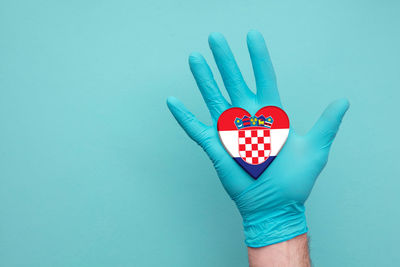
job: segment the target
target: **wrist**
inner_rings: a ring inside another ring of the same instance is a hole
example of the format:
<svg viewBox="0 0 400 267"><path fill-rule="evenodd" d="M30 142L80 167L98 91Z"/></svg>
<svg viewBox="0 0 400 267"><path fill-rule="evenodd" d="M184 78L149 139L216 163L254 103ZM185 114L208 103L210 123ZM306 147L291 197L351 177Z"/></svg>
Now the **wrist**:
<svg viewBox="0 0 400 267"><path fill-rule="evenodd" d="M299 267L310 267L310 262L308 246L307 234L303 234L287 241L272 245L264 247L256 248L248 247L248 253L249 263L250 267L281 266L285 266L290 267L294 266Z"/></svg>
<svg viewBox="0 0 400 267"><path fill-rule="evenodd" d="M262 247L286 241L305 233L308 231L304 210L304 206L293 203L280 208L280 210L270 211L267 216L260 214L249 216L243 216L243 223L245 238L245 242L248 247Z"/></svg>
<svg viewBox="0 0 400 267"><path fill-rule="evenodd" d="M270 180L264 180L256 183L237 196L233 198L242 216L246 245L250 247L261 247L285 241L291 239L308 231L303 202L288 199L288 195L281 194L285 190L276 190L277 187L272 185Z"/></svg>

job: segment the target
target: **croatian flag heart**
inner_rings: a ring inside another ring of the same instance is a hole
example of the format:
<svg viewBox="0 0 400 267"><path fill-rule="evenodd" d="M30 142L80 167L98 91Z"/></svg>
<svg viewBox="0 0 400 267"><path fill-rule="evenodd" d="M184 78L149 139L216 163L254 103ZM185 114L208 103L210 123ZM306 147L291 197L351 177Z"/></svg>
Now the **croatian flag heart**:
<svg viewBox="0 0 400 267"><path fill-rule="evenodd" d="M289 133L289 119L287 115L281 108L274 106L267 106L262 108L253 116L244 109L235 107L224 111L219 117L217 125L219 136L225 148L235 161L256 180L275 158L285 143Z"/></svg>

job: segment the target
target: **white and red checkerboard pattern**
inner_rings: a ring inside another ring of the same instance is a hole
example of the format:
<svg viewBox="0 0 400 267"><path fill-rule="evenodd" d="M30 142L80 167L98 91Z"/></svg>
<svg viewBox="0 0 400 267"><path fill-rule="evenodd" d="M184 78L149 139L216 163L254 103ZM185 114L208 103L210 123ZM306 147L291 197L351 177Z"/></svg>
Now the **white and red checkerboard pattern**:
<svg viewBox="0 0 400 267"><path fill-rule="evenodd" d="M247 129L245 130L239 130L239 153L241 158L246 162L253 165L260 164L267 160L270 154L271 150L271 146L270 129Z"/></svg>

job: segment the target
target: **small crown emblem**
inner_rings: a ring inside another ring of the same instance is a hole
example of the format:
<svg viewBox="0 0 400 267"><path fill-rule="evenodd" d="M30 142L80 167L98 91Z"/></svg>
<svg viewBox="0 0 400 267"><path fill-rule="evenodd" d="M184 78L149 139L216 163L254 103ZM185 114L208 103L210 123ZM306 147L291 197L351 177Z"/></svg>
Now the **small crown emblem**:
<svg viewBox="0 0 400 267"><path fill-rule="evenodd" d="M258 116L260 117L255 116L251 117L245 116L242 118L236 118L235 120L235 124L238 129L240 129L250 127L258 127L271 128L271 127L273 123L273 118L270 116L266 118L262 115Z"/></svg>

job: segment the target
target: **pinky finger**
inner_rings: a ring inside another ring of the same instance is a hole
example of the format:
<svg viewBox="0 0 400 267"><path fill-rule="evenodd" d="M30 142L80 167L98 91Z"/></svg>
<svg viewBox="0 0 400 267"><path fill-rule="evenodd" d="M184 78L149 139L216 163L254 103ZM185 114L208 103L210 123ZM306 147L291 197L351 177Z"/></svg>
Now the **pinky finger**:
<svg viewBox="0 0 400 267"><path fill-rule="evenodd" d="M185 107L181 101L174 97L168 97L167 102L168 107L171 112L177 121L184 130L187 133L189 137L200 145L202 144L206 137L206 132L209 127L201 122Z"/></svg>

